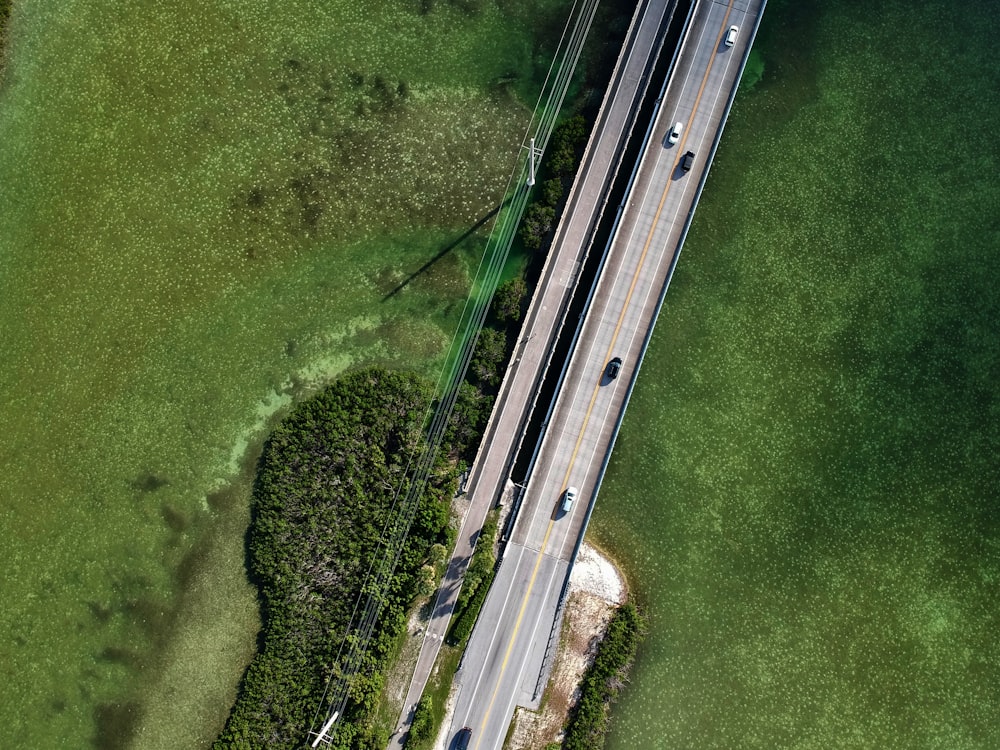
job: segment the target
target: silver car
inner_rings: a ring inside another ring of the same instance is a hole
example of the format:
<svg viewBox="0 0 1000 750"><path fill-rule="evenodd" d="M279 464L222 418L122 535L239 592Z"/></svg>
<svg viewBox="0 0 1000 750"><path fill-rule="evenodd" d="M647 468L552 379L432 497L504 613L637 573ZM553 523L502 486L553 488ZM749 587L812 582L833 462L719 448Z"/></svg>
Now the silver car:
<svg viewBox="0 0 1000 750"><path fill-rule="evenodd" d="M577 488L573 486L569 486L565 491L561 508L563 512L568 512L570 511L577 496L578 492Z"/></svg>

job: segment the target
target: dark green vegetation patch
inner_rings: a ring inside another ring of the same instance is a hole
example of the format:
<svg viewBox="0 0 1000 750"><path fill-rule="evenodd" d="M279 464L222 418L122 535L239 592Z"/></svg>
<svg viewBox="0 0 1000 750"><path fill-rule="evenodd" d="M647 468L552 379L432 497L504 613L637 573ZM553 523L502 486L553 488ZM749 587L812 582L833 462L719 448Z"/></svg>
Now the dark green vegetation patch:
<svg viewBox="0 0 1000 750"><path fill-rule="evenodd" d="M579 164L581 152L588 135L588 124L582 115L577 115L560 124L553 132L542 171L545 178L541 184L540 191L536 189L535 198L526 209L519 234L522 243L527 250L535 252L547 247L550 233L556 226L565 189L574 176Z"/></svg>
<svg viewBox="0 0 1000 750"><path fill-rule="evenodd" d="M2 41L6 29L10 14L11 6L11 0L0 0L0 41Z"/></svg>
<svg viewBox="0 0 1000 750"><path fill-rule="evenodd" d="M572 710L562 746L564 750L597 750L604 747L604 739L607 732L610 706L625 685L625 676L633 660L646 625L640 613L633 603L626 603L616 611L600 644L593 663L586 672L580 686L580 697Z"/></svg>
<svg viewBox="0 0 1000 750"><path fill-rule="evenodd" d="M421 743L426 741L430 738L433 727L433 700L430 694L425 694L420 700L415 708L413 718L407 740L407 746L411 747L416 743Z"/></svg>
<svg viewBox="0 0 1000 750"><path fill-rule="evenodd" d="M496 557L494 550L498 528L498 515L492 512L484 524L476 543L472 559L463 580L463 585L456 604L447 640L450 645L464 645L471 633L495 576Z"/></svg>
<svg viewBox="0 0 1000 750"><path fill-rule="evenodd" d="M140 734L146 750L204 747L218 736L253 648L257 608L242 565L243 531L249 520L242 468L275 414L348 369L371 364L437 374L485 245L485 217L498 205L569 8L562 0L511 0L477 3L474 15L446 0L421 15L418 0L309 0L293 3L109 0L15 1L6 34L8 52L0 93L0 322L2 552L6 673L12 681L0 711L0 748L34 747L39 725L69 747L128 745ZM129 720L108 721L118 706Z"/></svg>
<svg viewBox="0 0 1000 750"><path fill-rule="evenodd" d="M407 465L423 448L422 422L430 397L429 388L415 376L372 369L347 375L313 398L301 404L278 427L265 445L253 498L253 519L249 535L250 567L262 590L265 621L263 646L246 673L240 697L215 747L298 748L305 742L371 560L382 551L380 537L397 492L406 492ZM384 609L353 690L335 745L340 748L383 747L387 738L375 737L367 719L380 691L384 661L405 622L405 612L432 545L446 540L449 500L455 488L454 470L442 467L432 475L384 602Z"/></svg>

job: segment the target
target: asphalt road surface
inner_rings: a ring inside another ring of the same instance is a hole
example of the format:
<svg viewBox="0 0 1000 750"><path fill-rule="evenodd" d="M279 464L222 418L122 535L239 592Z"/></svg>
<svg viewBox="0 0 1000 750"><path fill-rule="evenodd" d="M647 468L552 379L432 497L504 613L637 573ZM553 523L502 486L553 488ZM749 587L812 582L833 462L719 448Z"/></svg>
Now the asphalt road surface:
<svg viewBox="0 0 1000 750"><path fill-rule="evenodd" d="M713 143L723 123L727 104L765 0L699 0L626 206L585 315L527 489L517 524L457 677L460 686L450 734L453 738L464 725L474 730L469 750L498 750L502 745L516 704L535 706L540 695L539 675L556 616L560 592L592 501L638 366L647 333L655 321L656 308L680 246ZM568 485L580 488L578 500L568 512L561 511L561 500ZM606 365L614 357L620 357L624 364L616 380L606 376ZM667 144L667 131L678 121L685 123L677 144ZM728 29L735 24L741 30L733 47L723 43ZM694 166L686 173L680 165L684 153L694 152Z"/></svg>

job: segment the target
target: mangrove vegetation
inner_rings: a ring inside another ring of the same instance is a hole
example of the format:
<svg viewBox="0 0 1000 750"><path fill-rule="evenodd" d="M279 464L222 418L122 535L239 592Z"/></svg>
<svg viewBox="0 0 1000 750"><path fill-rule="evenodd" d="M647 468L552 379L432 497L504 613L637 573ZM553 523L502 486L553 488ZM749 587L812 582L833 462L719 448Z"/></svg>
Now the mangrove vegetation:
<svg viewBox="0 0 1000 750"><path fill-rule="evenodd" d="M626 674L635 656L636 650L646 626L643 618L633 603L628 602L617 609L608 626L607 632L598 647L594 661L587 670L581 682L579 699L571 711L562 745L563 750L599 750L604 747L604 740L608 727L610 707L624 686Z"/></svg>
<svg viewBox="0 0 1000 750"><path fill-rule="evenodd" d="M432 396L428 385L414 375L371 369L347 374L314 397L298 405L268 439L262 456L252 500L252 521L248 536L248 565L260 587L265 626L260 649L246 672L238 699L215 748L297 748L303 744L318 712L327 680L337 665L337 655L373 556L380 553L381 534L398 493L407 490L407 465L424 447L423 419ZM383 610L353 687L333 746L345 749L384 747L387 737L377 737L370 718L380 692L386 659L405 623L407 608L420 584L423 569L435 557L435 545L450 545L449 503L457 485L453 463L440 460L428 482L389 589L384 592Z"/></svg>

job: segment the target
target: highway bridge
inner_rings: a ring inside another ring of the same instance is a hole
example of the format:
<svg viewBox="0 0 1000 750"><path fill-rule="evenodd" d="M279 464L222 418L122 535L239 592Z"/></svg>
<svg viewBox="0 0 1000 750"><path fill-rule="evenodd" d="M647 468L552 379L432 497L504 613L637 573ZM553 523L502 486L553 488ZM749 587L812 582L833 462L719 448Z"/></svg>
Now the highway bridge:
<svg viewBox="0 0 1000 750"><path fill-rule="evenodd" d="M458 691L451 731L453 736L465 725L474 730L470 749L495 750L501 748L516 705L536 707L544 684L546 652L552 636L558 633L559 610L570 566L585 530L635 380L703 185L762 13L765 0L697 0L618 220L582 318L534 459L514 530L457 677ZM566 513L561 510L561 498L569 485L580 488L580 501ZM608 378L606 366L615 356L624 363L617 379ZM675 122L684 123L676 143L669 143L667 135ZM684 153L694 154L691 171L681 168ZM726 43L732 26L738 29L732 46Z"/></svg>
<svg viewBox="0 0 1000 750"><path fill-rule="evenodd" d="M637 11L529 311L469 483L471 504L424 640L424 645L398 728L389 747L401 747L409 719L446 630L461 576L486 513L503 495L510 500L512 464L533 409L546 411L525 485L517 493L517 514L498 573L469 643L459 674L449 743L465 725L473 729L471 748L482 750L501 748L516 705L537 707L546 677L547 655L560 626L560 608L573 559L582 540L628 399L742 73L766 0L696 0L685 18L678 48L660 49L675 5L672 0L645 0ZM580 269L594 253L600 253L599 267L580 320L567 318ZM604 247L591 247L601 215L617 213L612 239ZM546 369L559 369L558 386L551 403L535 403ZM638 162L622 167L625 135L637 131L644 139ZM619 169L632 170L621 205L607 205ZM561 328L576 328L568 359L552 359ZM661 54L672 55L666 82L649 80ZM651 123L637 121L647 91L658 98ZM566 487L579 487L581 497L568 513L559 508ZM624 363L617 379L608 378L605 365L616 356ZM684 123L676 143L669 143L667 136L675 122ZM684 153L694 154L690 172L680 166ZM732 26L739 28L732 46L726 43Z"/></svg>

